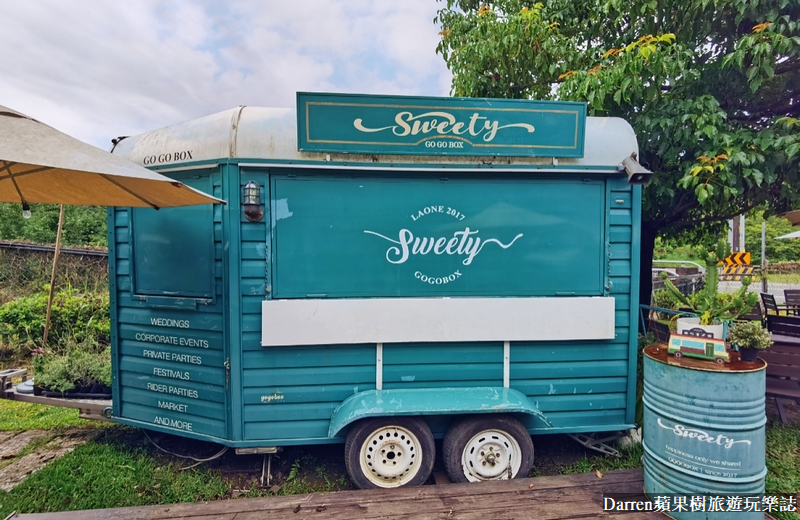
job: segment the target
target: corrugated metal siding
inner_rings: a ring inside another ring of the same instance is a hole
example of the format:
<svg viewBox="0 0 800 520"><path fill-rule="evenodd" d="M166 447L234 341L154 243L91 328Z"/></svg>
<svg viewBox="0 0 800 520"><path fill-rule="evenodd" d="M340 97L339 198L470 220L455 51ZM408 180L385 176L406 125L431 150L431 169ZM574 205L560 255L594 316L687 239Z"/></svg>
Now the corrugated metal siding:
<svg viewBox="0 0 800 520"><path fill-rule="evenodd" d="M227 438L224 348L223 287L222 208L217 205L213 209L214 262L215 292L213 305L199 305L194 309L156 307L132 296L130 210L121 208L112 209L115 275L111 289L116 303L112 326L117 345L114 370L118 392L115 397L115 415L125 420L146 422L157 429L178 429L183 434L195 434ZM188 320L189 328L155 325L157 319L174 320ZM212 194L217 197L222 196L220 174L211 177Z"/></svg>

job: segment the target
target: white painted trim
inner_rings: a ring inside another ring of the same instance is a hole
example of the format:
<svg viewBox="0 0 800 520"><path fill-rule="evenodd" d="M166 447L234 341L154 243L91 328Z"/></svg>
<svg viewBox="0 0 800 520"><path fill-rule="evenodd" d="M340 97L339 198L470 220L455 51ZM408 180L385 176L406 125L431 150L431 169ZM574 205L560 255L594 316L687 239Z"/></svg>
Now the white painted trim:
<svg viewBox="0 0 800 520"><path fill-rule="evenodd" d="M267 300L262 302L262 346L423 342L492 341L598 340L614 338L614 298L603 297L481 298L400 298Z"/></svg>
<svg viewBox="0 0 800 520"><path fill-rule="evenodd" d="M376 390L382 390L383 384L383 343L377 343L376 348Z"/></svg>
<svg viewBox="0 0 800 520"><path fill-rule="evenodd" d="M171 168L156 169L152 170L158 173L165 173L185 171L202 170L206 170L216 168L220 164L216 163L214 164L194 165L190 166L170 167Z"/></svg>
<svg viewBox="0 0 800 520"><path fill-rule="evenodd" d="M411 163L407 164L396 161L400 166L377 166L354 164L331 165L329 164L287 163L267 162L259 163L241 162L237 164L241 168L287 168L341 170L388 171L409 171L434 172L441 173L444 177L448 172L457 173L470 173L478 171L490 170L496 173L525 173L533 171L540 173L544 172L602 174L623 174L624 170L604 168L581 168L564 165L554 170L549 163L537 164L522 164L517 168L506 168L493 166L475 167L454 167L447 163L440 167L418 167Z"/></svg>
<svg viewBox="0 0 800 520"><path fill-rule="evenodd" d="M510 342L505 340L504 344L503 359L503 388L510 388Z"/></svg>

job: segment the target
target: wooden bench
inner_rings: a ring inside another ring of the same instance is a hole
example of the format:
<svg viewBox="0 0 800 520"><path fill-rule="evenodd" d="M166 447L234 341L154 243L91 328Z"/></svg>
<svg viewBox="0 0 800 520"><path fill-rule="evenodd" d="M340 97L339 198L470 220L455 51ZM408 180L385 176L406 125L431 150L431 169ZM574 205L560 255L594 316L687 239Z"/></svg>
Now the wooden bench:
<svg viewBox="0 0 800 520"><path fill-rule="evenodd" d="M783 423L788 423L782 399L793 399L800 407L800 317L768 315L767 322L774 344L758 355L767 362L766 375L766 396L775 398L778 412Z"/></svg>

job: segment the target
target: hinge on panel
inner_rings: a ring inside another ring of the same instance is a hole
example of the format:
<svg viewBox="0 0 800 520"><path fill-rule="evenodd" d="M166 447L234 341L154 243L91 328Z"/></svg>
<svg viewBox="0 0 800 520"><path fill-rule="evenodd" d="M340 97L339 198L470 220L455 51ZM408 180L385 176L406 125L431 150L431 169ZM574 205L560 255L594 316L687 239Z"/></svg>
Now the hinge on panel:
<svg viewBox="0 0 800 520"><path fill-rule="evenodd" d="M607 245L607 255L609 260L608 267L608 275L607 282L605 286L605 293L606 297L610 293L612 285L611 277L612 275L611 263L612 257L612 250L610 242L607 242L606 247Z"/></svg>
<svg viewBox="0 0 800 520"><path fill-rule="evenodd" d="M224 364L225 371L226 387L227 389L230 385L230 360L231 359L227 358Z"/></svg>

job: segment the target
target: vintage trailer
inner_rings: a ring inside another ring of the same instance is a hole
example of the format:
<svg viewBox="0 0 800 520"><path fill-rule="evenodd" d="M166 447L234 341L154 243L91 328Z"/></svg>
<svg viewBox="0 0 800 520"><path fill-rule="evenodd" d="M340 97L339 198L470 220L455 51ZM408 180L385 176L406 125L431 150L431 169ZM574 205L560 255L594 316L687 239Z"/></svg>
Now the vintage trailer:
<svg viewBox="0 0 800 520"><path fill-rule="evenodd" d="M432 470L435 438L443 438L444 464L453 481L470 481L527 476L533 461L532 434L620 431L634 426L640 202L644 171L635 160L638 145L631 127L621 119L586 117L586 104L505 100L301 94L295 109L242 107L118 141L113 152L229 202L225 205L156 210L111 208L108 215L113 357L113 421L215 442L249 452L264 453L286 445L344 443L349 474L360 487L391 487L425 482Z"/></svg>

